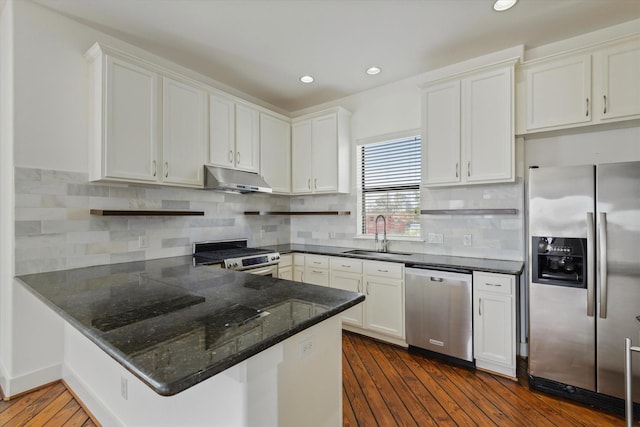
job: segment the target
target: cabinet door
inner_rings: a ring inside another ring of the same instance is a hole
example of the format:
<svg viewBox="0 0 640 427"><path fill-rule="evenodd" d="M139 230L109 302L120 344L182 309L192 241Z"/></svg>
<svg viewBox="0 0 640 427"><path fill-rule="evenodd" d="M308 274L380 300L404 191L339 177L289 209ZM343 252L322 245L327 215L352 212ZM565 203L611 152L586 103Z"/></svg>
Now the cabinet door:
<svg viewBox="0 0 640 427"><path fill-rule="evenodd" d="M234 101L211 94L209 98L209 156L208 163L214 165L230 168L234 168L235 150L235 122Z"/></svg>
<svg viewBox="0 0 640 427"><path fill-rule="evenodd" d="M527 130L531 130L591 122L591 55L585 55L547 62L530 66L526 70L527 106Z"/></svg>
<svg viewBox="0 0 640 427"><path fill-rule="evenodd" d="M304 282L306 283L323 286L329 286L329 273L327 269L312 267L305 267L304 274Z"/></svg>
<svg viewBox="0 0 640 427"><path fill-rule="evenodd" d="M236 151L235 156L235 167L242 170L254 172L258 172L260 167L259 162L259 115L258 111L248 106L241 104L236 104L235 109L235 138L236 136L235 147Z"/></svg>
<svg viewBox="0 0 640 427"><path fill-rule="evenodd" d="M362 282L363 276L359 274L340 271L332 271L330 277L330 286L334 288L346 290L354 292L362 292ZM363 326L363 304L359 304L342 313L342 319L343 323L349 324L361 327Z"/></svg>
<svg viewBox="0 0 640 427"><path fill-rule="evenodd" d="M285 121L263 113L260 113L260 166L261 174L275 193L280 193L289 194L291 190L291 127L289 123Z"/></svg>
<svg viewBox="0 0 640 427"><path fill-rule="evenodd" d="M479 292L476 298L478 304L474 311L474 327L475 331L474 354L476 358L507 365L513 365L515 354L514 348L515 342L514 336L513 307L512 296L493 293Z"/></svg>
<svg viewBox="0 0 640 427"><path fill-rule="evenodd" d="M156 182L159 172L157 161L158 103L158 78L156 73L107 55L106 61L105 106L104 151L105 177L139 181Z"/></svg>
<svg viewBox="0 0 640 427"><path fill-rule="evenodd" d="M338 149L337 114L331 114L313 119L312 124L312 152L311 156L312 164L312 182L313 192L319 193L326 192L336 192L338 189Z"/></svg>
<svg viewBox="0 0 640 427"><path fill-rule="evenodd" d="M384 334L400 338L404 338L404 309L403 284L402 280L387 279L379 277L365 276L365 292L366 296L364 321L367 329Z"/></svg>
<svg viewBox="0 0 640 427"><path fill-rule="evenodd" d="M300 282L304 282L304 267L294 266L293 269L292 273L293 275L292 280L295 281Z"/></svg>
<svg viewBox="0 0 640 427"><path fill-rule="evenodd" d="M460 162L461 127L460 82L456 81L427 88L423 94L423 111L422 124L424 179L425 184L440 184L460 182L461 167Z"/></svg>
<svg viewBox="0 0 640 427"><path fill-rule="evenodd" d="M286 267L282 267L278 269L278 278L288 280L293 280L293 269L290 265Z"/></svg>
<svg viewBox="0 0 640 427"><path fill-rule="evenodd" d="M311 193L312 189L311 165L312 153L312 143L311 120L304 121L292 124L292 193L297 194L306 194Z"/></svg>
<svg viewBox="0 0 640 427"><path fill-rule="evenodd" d="M206 96L204 91L166 77L163 80L163 147L162 170L162 182L198 186L202 185L202 174L205 157L206 111Z"/></svg>
<svg viewBox="0 0 640 427"><path fill-rule="evenodd" d="M463 109L462 118L463 140L463 158L465 162L462 168L463 179L467 182L496 182L513 180L515 160L514 154L513 111L512 101L513 97L513 68L509 67L469 77L463 81Z"/></svg>
<svg viewBox="0 0 640 427"><path fill-rule="evenodd" d="M640 116L640 41L633 41L602 51L596 58L596 63L599 67L600 77L596 83L599 83L599 89L596 93L597 110L601 120L614 119L635 116Z"/></svg>

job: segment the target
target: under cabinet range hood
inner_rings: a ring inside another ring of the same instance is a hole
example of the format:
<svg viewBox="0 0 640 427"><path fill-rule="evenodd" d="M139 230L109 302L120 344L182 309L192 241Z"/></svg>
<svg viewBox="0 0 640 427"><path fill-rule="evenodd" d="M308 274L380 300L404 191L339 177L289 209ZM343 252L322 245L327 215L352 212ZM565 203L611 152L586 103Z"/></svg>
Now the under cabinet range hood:
<svg viewBox="0 0 640 427"><path fill-rule="evenodd" d="M204 165L204 189L209 190L213 190L236 193L251 193L256 192L271 193L272 189L266 182L262 176L257 173L231 169L208 165Z"/></svg>

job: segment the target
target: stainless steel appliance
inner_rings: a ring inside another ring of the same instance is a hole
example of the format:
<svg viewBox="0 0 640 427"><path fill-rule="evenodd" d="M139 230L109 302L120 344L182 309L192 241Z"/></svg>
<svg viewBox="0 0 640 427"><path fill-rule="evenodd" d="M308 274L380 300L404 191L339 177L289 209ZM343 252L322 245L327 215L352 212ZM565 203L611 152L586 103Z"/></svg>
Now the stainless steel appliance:
<svg viewBox="0 0 640 427"><path fill-rule="evenodd" d="M235 193L251 193L256 192L271 193L272 189L260 174L257 173L233 169L224 168L215 166L205 165L204 170L205 182L204 189Z"/></svg>
<svg viewBox="0 0 640 427"><path fill-rule="evenodd" d="M276 277L278 276L278 266L280 259L280 253L265 249L247 247L247 239L239 239L237 240L195 242L193 245L193 261L194 265L200 265L219 266L225 268L261 275Z"/></svg>
<svg viewBox="0 0 640 427"><path fill-rule="evenodd" d="M640 162L625 163L545 168L531 168L529 174L529 239L529 332L530 347L529 368L530 384L534 388L600 406L619 409L624 395L624 337L637 335L635 319L640 301ZM640 370L637 366L633 374L635 389L633 400L640 403Z"/></svg>
<svg viewBox="0 0 640 427"><path fill-rule="evenodd" d="M422 349L450 358L454 358L456 362L473 365L472 300L472 277L471 272L460 272L438 271L412 266L405 269L405 289L406 331L407 339L410 349Z"/></svg>

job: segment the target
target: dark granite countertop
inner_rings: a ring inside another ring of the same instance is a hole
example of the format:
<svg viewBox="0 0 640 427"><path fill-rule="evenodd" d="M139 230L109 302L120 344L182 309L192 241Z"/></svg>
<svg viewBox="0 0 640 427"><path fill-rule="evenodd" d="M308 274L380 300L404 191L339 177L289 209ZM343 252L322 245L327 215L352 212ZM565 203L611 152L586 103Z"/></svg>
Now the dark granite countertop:
<svg viewBox="0 0 640 427"><path fill-rule="evenodd" d="M18 280L31 292L127 369L161 395L173 395L233 366L297 333L364 301L364 295L346 291L221 269L205 267L192 267L192 256L177 257L18 276Z"/></svg>
<svg viewBox="0 0 640 427"><path fill-rule="evenodd" d="M373 250L371 254L353 254L347 253L355 248L334 247L330 246L295 244L283 244L261 247L276 251L284 254L294 252L333 256L347 257L371 260L395 262L407 265L415 265L444 270L459 269L517 275L521 274L525 264L521 261L512 261L493 259L487 259L424 254L392 253L375 253Z"/></svg>

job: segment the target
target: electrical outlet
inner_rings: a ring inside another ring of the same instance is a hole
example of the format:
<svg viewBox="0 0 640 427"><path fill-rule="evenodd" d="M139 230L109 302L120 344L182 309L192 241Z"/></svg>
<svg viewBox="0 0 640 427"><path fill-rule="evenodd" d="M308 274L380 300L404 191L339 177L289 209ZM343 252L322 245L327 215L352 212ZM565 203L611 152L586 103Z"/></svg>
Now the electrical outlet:
<svg viewBox="0 0 640 427"><path fill-rule="evenodd" d="M464 246L472 246L472 235L470 234L465 234L463 238L463 242Z"/></svg>
<svg viewBox="0 0 640 427"><path fill-rule="evenodd" d="M148 240L146 235L142 235L140 236L139 237L139 248L143 249L148 247Z"/></svg>
<svg viewBox="0 0 640 427"><path fill-rule="evenodd" d="M128 381L126 377L122 376L121 377L121 381L120 386L121 392L121 396L124 400L128 400Z"/></svg>
<svg viewBox="0 0 640 427"><path fill-rule="evenodd" d="M329 233L329 237L332 239L334 239L336 237L336 233L332 231Z"/></svg>
<svg viewBox="0 0 640 427"><path fill-rule="evenodd" d="M428 233L427 240L429 244L443 244L443 234L439 233Z"/></svg>
<svg viewBox="0 0 640 427"><path fill-rule="evenodd" d="M300 343L300 358L303 359L307 357L313 352L314 348L314 342L313 337L311 337L306 339Z"/></svg>

